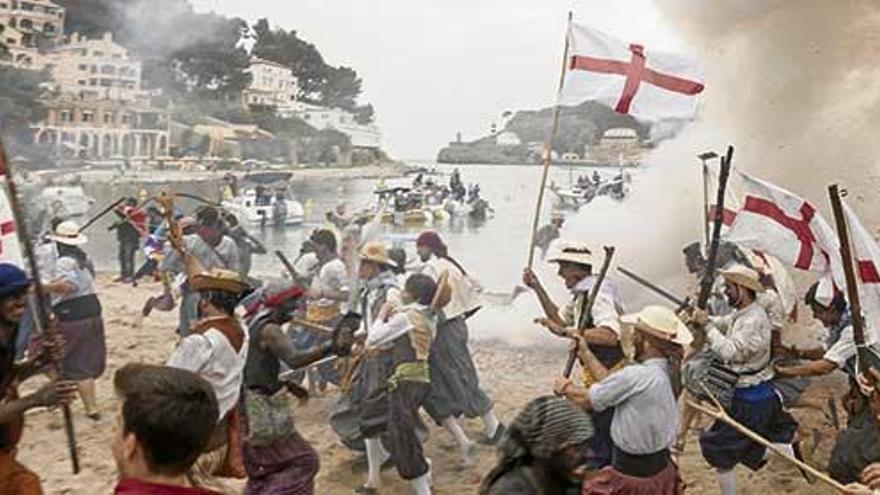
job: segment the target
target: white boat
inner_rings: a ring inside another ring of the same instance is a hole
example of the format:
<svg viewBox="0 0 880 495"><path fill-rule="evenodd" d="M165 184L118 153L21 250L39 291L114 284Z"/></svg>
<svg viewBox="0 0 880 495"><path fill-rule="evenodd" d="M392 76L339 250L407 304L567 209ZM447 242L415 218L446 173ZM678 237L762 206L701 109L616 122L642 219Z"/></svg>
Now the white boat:
<svg viewBox="0 0 880 495"><path fill-rule="evenodd" d="M37 198L39 205L54 216L63 218L70 217L78 217L85 216L89 211L95 202L95 199L85 194L84 189L80 186L68 185L62 186L49 186L43 187Z"/></svg>
<svg viewBox="0 0 880 495"><path fill-rule="evenodd" d="M292 226L301 225L304 221L304 209L301 203L296 200L288 184L277 184L273 186L259 185L243 189L239 195L223 201L222 204L223 208L235 214L242 223L263 227L268 226Z"/></svg>

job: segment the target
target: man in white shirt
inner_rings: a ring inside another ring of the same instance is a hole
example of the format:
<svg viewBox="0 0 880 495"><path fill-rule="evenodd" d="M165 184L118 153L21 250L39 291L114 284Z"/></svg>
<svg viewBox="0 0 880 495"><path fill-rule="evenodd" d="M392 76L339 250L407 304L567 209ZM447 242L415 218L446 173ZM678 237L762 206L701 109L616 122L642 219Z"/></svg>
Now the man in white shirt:
<svg viewBox="0 0 880 495"><path fill-rule="evenodd" d="M248 348L248 336L235 314L235 309L243 295L249 288L237 271L214 269L209 272L195 275L190 280L193 290L199 295L198 306L199 320L194 326L191 334L181 339L168 361L168 366L196 372L211 384L218 402L220 422L204 453L194 465L191 474L196 483L208 486L214 485L213 477L224 471L243 470L239 445L238 418L239 413L238 406Z"/></svg>

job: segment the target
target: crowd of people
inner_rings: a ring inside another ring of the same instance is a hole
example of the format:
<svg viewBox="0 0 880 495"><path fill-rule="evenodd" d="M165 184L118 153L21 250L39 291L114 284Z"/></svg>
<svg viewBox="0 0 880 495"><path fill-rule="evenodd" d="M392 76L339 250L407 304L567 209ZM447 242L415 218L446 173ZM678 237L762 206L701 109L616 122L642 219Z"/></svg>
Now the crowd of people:
<svg viewBox="0 0 880 495"><path fill-rule="evenodd" d="M484 475L478 491L484 494L681 494L685 487L678 462L697 411L691 403L720 404L736 424L719 417L699 435L700 453L715 472L721 494L737 494L735 466L761 470L771 454L770 444L793 459L804 458L793 410L808 403L800 399L811 377L842 370L852 385L845 402L848 420L833 449L827 472L854 494L880 489L880 452L877 423L880 412L880 393L873 385L876 375L856 366L857 347L845 294L811 285L803 300L829 334L824 348L800 349L786 344L794 302L782 288L790 286L786 273L730 244L720 250L708 309L649 306L630 312L616 281L597 270L596 252L586 243L558 241L561 217L537 241L550 263L572 298L560 305L534 271L525 268L521 282L534 293L544 314L534 322L568 342L582 373L557 378L545 395L529 401L509 423L496 416L493 399L483 390L469 344L469 319L481 309L480 288L472 269L461 264L439 233L425 230L417 236L413 260L403 248L360 238L340 211L334 226L313 230L284 277L262 280L250 277L250 257L259 244L231 216L211 207L200 208L191 216L158 210L148 215L128 201L117 211L122 282L136 283L131 241L152 245L146 271L163 282L161 294L148 300L143 312L178 310L177 344L163 364L130 364L114 371L113 385L119 402L110 446L120 474L115 493L222 493L219 477L246 479L245 494L313 494L321 456L297 430L291 403L335 388L337 394L327 425L347 448L366 455L366 471L356 493L381 493L383 464L391 463L416 495L432 494L434 469L447 469L426 457L424 412L457 446L461 467L474 466L479 444L497 447L497 464ZM5 398L0 404L0 493L41 493L39 477L14 458L26 410L70 404L78 393L88 420L103 421L96 405L96 381L106 369L105 330L93 266L82 247L89 241L75 222L59 219L36 249L45 301L35 300L32 280L20 267L0 263L0 382ZM688 266L699 280L709 268L698 247L685 248ZM33 394L18 397L18 384L38 374L50 379ZM484 427L480 438L470 438L462 426L462 418L478 418ZM39 303L52 311L51 333L29 308ZM880 355L875 329L868 328L866 347ZM743 428L765 438L766 445L745 434ZM709 380L712 373L724 373L727 380ZM827 416L838 417L833 402Z"/></svg>

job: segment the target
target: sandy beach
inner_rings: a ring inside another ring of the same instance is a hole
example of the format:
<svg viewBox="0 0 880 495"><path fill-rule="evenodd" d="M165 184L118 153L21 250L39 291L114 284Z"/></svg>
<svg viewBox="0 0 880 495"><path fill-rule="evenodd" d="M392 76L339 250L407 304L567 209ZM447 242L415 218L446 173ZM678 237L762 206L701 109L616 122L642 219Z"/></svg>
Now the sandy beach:
<svg viewBox="0 0 880 495"><path fill-rule="evenodd" d="M139 315L144 300L159 290L159 285L147 284L135 288L110 282L111 274L99 276L98 289L105 311L108 351L108 369L99 382L99 405L103 418L98 423L86 419L79 401L73 405L83 471L77 476L71 475L60 412L44 410L29 412L24 437L19 447L19 459L42 477L45 493L83 495L111 492L117 475L108 442L111 434L117 405L112 388L113 372L127 362L163 363L175 344L176 313L155 312L145 321ZM498 414L507 423L530 398L548 393L562 363L561 348L516 348L497 341L478 341L473 343L473 351L484 386L495 400ZM327 410L337 394L329 389L326 394L296 407L295 414L298 429L320 452L321 468L317 481L316 494L350 494L364 479L364 459L338 444L327 422ZM480 450L478 463L471 469L461 469L452 439L442 430L432 425L426 450L434 465L435 494L475 494L481 477L494 464L494 452L487 448ZM777 459L757 474L738 467L738 481L742 494L797 493L807 495L829 493L829 489L819 484L808 486L797 470ZM718 493L713 474L701 457L694 432L681 462L682 475L689 485L688 493ZM819 465L826 462L833 442L833 430L818 411L796 411L795 415L809 433L813 428L824 433L815 457ZM393 470L383 472L383 494L408 495L409 488ZM808 393L824 398L833 390L843 392L843 382L839 376L822 380ZM465 421L466 432L473 438L480 436L480 421ZM227 482L228 493L242 493L243 482ZM25 386L26 391L40 384L43 379L34 379Z"/></svg>

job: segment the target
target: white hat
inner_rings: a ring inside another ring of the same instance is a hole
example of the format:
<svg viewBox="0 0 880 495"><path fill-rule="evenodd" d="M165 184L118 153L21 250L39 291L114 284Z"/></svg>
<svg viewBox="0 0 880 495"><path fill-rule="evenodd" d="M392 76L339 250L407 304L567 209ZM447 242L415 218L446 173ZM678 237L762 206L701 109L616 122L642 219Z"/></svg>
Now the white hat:
<svg viewBox="0 0 880 495"><path fill-rule="evenodd" d="M573 242L564 242L560 244L559 251L547 261L551 263L559 263L563 262L584 265L592 265L592 253L586 244Z"/></svg>
<svg viewBox="0 0 880 495"><path fill-rule="evenodd" d="M657 305L647 306L637 313L622 316L621 321L625 324L633 325L636 329L647 333L661 339L686 347L694 340L691 331L671 309Z"/></svg>
<svg viewBox="0 0 880 495"><path fill-rule="evenodd" d="M80 233L79 227L75 222L68 220L69 221L64 221L57 225L53 233L50 237L51 240L62 244L74 246L82 245L88 242L88 237Z"/></svg>
<svg viewBox="0 0 880 495"><path fill-rule="evenodd" d="M765 288L760 281L760 276L756 271L741 264L736 264L728 269L720 271L721 276L726 280L746 288L759 292L764 292Z"/></svg>

